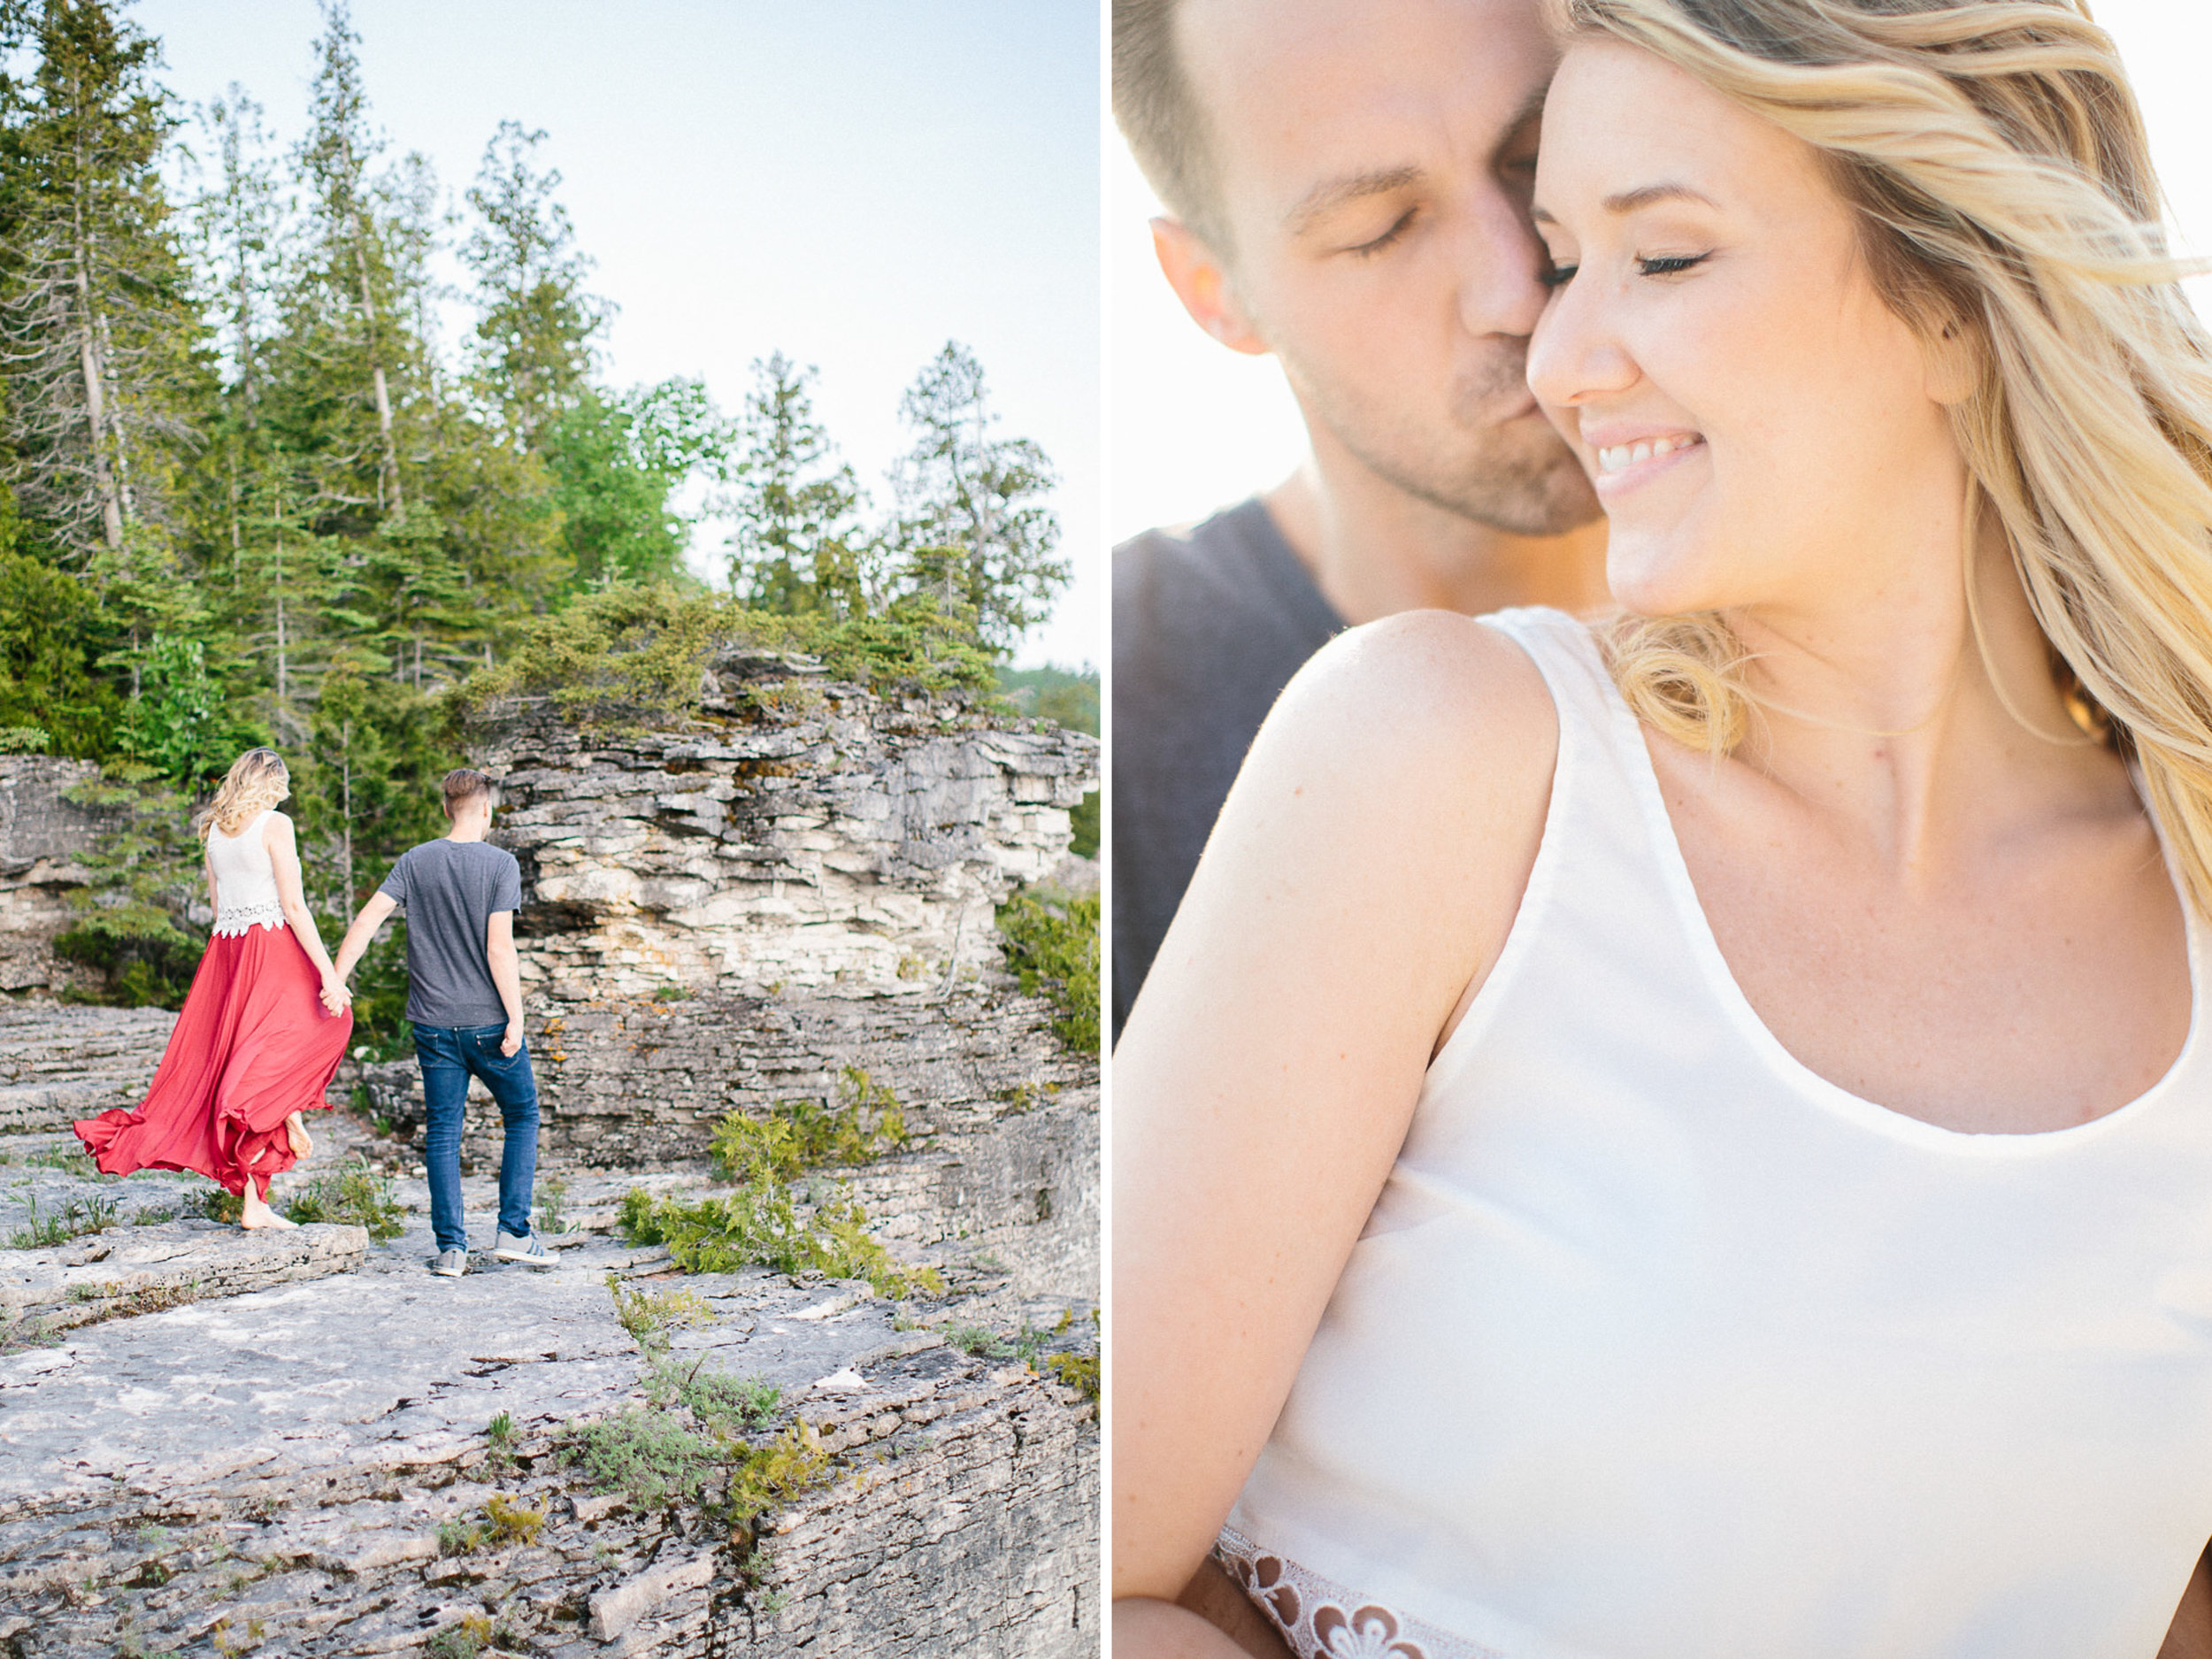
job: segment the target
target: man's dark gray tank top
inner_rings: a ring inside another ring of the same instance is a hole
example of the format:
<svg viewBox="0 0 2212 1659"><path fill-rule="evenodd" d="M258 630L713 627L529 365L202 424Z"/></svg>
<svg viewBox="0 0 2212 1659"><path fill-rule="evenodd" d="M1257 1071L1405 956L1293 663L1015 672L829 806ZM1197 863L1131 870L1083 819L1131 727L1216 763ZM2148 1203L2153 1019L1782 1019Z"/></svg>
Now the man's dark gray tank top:
<svg viewBox="0 0 2212 1659"><path fill-rule="evenodd" d="M1345 626L1256 498L1224 511L1187 532L1148 531L1114 550L1112 725L1113 1025L1117 1037L1194 870L1216 818L1255 735L1282 688L1309 657Z"/></svg>

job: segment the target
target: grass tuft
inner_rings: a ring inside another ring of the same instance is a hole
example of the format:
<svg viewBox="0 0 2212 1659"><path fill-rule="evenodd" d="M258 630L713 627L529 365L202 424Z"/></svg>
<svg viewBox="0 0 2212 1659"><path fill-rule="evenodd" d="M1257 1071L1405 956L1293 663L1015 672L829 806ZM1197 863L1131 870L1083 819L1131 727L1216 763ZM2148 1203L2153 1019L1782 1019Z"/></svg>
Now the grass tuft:
<svg viewBox="0 0 2212 1659"><path fill-rule="evenodd" d="M29 1196L28 1225L9 1234L6 1248L19 1249L51 1248L80 1236L98 1232L116 1223L117 1205L113 1201L96 1198L72 1198L61 1212L41 1217L35 1193Z"/></svg>
<svg viewBox="0 0 2212 1659"><path fill-rule="evenodd" d="M404 1210L396 1199L391 1180L378 1174L363 1160L355 1165L319 1177L287 1199L284 1214L301 1224L334 1223L361 1225L378 1243L399 1237L404 1228Z"/></svg>

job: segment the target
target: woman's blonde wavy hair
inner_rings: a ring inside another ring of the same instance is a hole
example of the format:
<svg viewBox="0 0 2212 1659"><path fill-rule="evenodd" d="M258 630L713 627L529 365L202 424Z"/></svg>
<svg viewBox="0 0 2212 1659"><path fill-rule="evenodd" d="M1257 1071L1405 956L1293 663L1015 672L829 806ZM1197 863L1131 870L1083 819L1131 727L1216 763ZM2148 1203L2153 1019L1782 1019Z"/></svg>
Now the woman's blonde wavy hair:
<svg viewBox="0 0 2212 1659"><path fill-rule="evenodd" d="M288 771L280 757L266 747L246 750L234 760L211 801L193 816L192 823L195 832L204 842L212 827L219 827L227 834L234 834L257 813L283 801L289 794Z"/></svg>
<svg viewBox="0 0 2212 1659"><path fill-rule="evenodd" d="M2135 757L2195 904L2212 916L2212 348L2177 284L2196 268L2169 257L2158 223L2160 200L2140 115L2112 42L2075 0L1552 0L1565 38L1608 37L1644 49L1816 148L1858 222L1869 274L1887 304L1926 341L1947 334L1969 352L1974 388L1950 413L1972 483L1968 549L1985 514L1993 513L2055 657L2054 673L2086 726ZM1616 680L1642 718L1678 741L1724 754L1746 736L1752 702L1743 685L1744 649L1721 615L1619 618L1607 638Z"/></svg>

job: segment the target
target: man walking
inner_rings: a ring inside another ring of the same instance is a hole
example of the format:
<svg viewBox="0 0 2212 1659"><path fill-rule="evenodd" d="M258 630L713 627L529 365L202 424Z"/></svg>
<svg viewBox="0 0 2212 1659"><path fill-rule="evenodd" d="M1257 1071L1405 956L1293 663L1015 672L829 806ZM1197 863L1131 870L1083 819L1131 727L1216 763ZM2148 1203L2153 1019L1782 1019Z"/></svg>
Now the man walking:
<svg viewBox="0 0 2212 1659"><path fill-rule="evenodd" d="M1525 381L1527 339L1543 306L1544 253L1528 217L1541 101L1556 53L1534 0L1114 0L1112 93L1116 119L1169 214L1153 223L1161 268L1194 322L1230 349L1276 356L1300 407L1311 444L1307 462L1286 482L1187 530L1148 532L1117 549L1114 563L1114 1025L1118 1033L1180 901L1220 806L1263 718L1299 665L1340 628L1421 606L1474 613L1532 603L1584 611L1602 603L1602 531L1595 498L1571 454L1537 410Z"/></svg>
<svg viewBox="0 0 2212 1659"><path fill-rule="evenodd" d="M524 1034L522 998L511 923L521 897L519 866L511 854L486 841L494 807L494 785L483 772L462 767L445 775L442 803L450 827L446 837L418 845L403 854L351 924L334 961L337 977L347 978L380 926L396 907L406 914L409 1003L426 1109L426 1159L437 1256L431 1271L455 1277L467 1271L467 1237L461 1201L458 1148L470 1078L481 1078L501 1110L504 1129L495 1257L541 1268L555 1264L529 1219L537 1149L539 1107Z"/></svg>

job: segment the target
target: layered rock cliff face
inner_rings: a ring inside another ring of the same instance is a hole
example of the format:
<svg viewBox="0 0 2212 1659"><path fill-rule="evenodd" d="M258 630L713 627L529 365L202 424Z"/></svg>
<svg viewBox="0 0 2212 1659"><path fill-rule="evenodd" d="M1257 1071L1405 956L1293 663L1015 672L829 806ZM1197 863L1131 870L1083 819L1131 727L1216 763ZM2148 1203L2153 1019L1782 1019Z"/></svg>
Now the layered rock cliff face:
<svg viewBox="0 0 2212 1659"><path fill-rule="evenodd" d="M495 835L523 864L525 901L517 918L547 1158L603 1167L662 1168L701 1158L721 1117L803 1098L833 1103L855 1071L897 1095L920 1145L864 1178L863 1198L889 1236L924 1244L964 1238L1011 1261L1025 1284L1071 1295L1094 1294L1098 1213L1096 1056L1071 1055L1051 1033L1052 1008L1020 992L1004 969L994 910L1018 885L1053 877L1067 860L1071 810L1096 783L1096 741L1054 727L1012 728L937 701L887 701L796 658L729 650L710 664L698 712L680 729L593 736L540 697L495 705L474 729L472 757L503 783ZM365 1083L373 1110L419 1134L421 1097L411 1062L370 1068ZM464 1155L489 1167L498 1155L495 1115L473 1119Z"/></svg>
<svg viewBox="0 0 2212 1659"><path fill-rule="evenodd" d="M526 985L560 1002L581 1003L710 987L761 995L911 994L975 979L998 964L992 911L1014 886L1049 877L1068 851L1071 810L1097 781L1095 740L1055 728L1008 729L926 698L893 703L828 678L809 660L728 650L705 671L711 689L681 730L597 739L578 731L540 698L492 708L474 733L476 762L503 780L499 839L523 861L527 895L517 933L536 942L526 959Z"/></svg>
<svg viewBox="0 0 2212 1659"><path fill-rule="evenodd" d="M97 983L99 975L55 956L51 942L72 919L66 896L88 879L80 860L104 824L99 815L66 801L65 792L96 775L93 763L35 757L0 757L0 992L53 992Z"/></svg>

